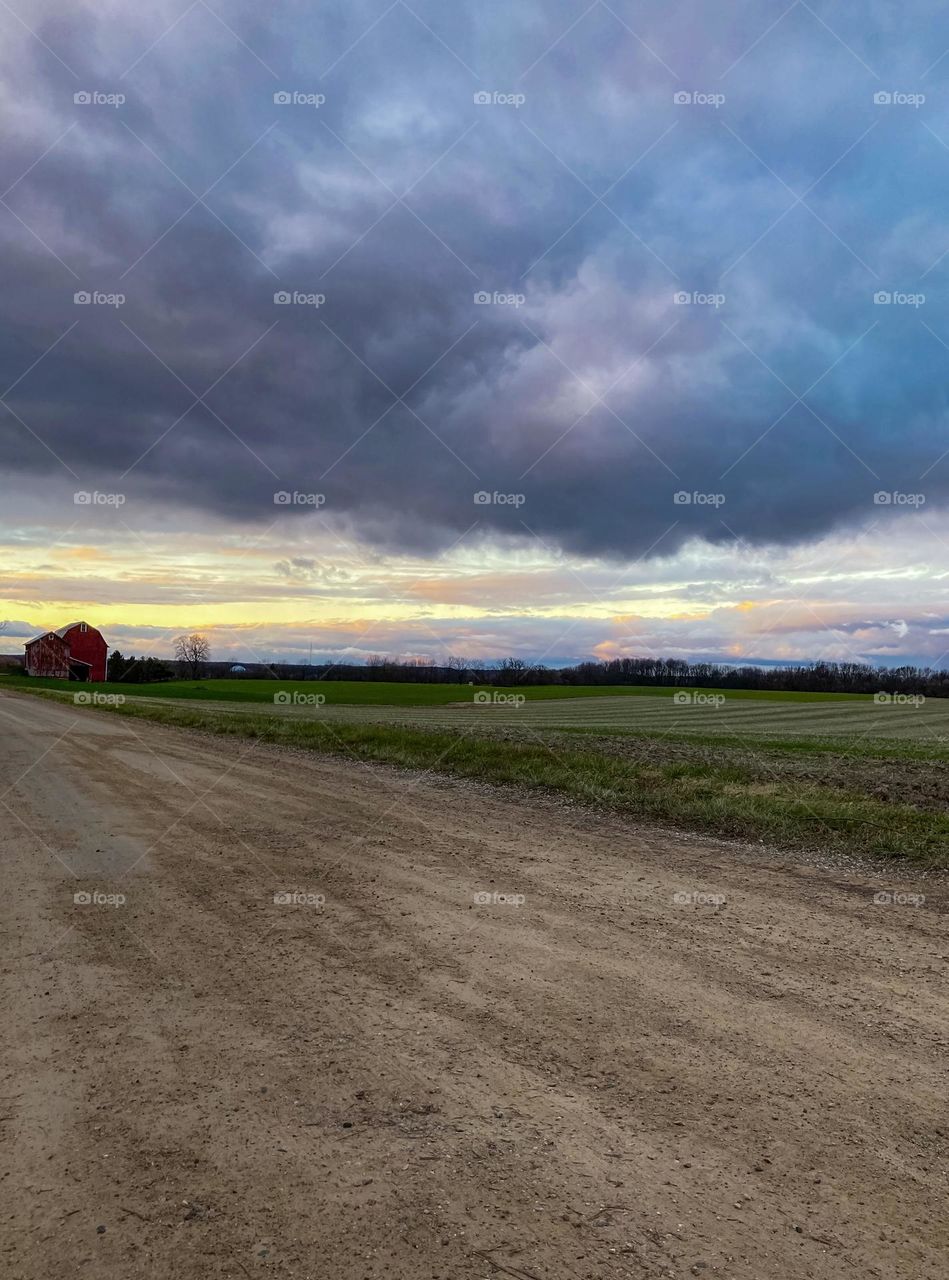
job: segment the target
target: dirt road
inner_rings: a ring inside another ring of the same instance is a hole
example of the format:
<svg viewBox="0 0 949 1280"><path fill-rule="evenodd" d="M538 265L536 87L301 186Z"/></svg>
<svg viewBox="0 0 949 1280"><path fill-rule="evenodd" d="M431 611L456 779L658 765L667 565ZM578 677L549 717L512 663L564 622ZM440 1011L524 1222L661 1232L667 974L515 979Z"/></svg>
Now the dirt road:
<svg viewBox="0 0 949 1280"><path fill-rule="evenodd" d="M949 939L946 886L863 870L808 867L777 854L643 829L550 802L348 761L316 759L9 695L0 697L0 904L3 919L2 1258L12 1278L296 1276L336 1280L599 1280L604 1277L944 1279L949 1270ZM873 903L879 889L926 894L923 905Z"/></svg>

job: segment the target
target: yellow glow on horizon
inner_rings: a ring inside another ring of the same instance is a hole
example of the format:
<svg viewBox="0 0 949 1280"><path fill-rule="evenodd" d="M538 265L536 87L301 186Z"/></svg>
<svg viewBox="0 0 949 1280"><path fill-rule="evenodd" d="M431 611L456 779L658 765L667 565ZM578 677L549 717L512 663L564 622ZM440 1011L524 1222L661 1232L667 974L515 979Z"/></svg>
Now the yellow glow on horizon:
<svg viewBox="0 0 949 1280"><path fill-rule="evenodd" d="M893 620L915 610L916 626L945 617L944 559L938 549L922 558L915 543L894 552L889 531L869 549L866 540L858 562L841 569L839 547L783 552L767 577L720 550L685 549L678 560L626 564L555 555L542 548L470 542L441 557L382 552L323 530L234 531L164 527L131 529L87 522L70 529L28 524L0 536L0 616L20 624L15 641L9 632L0 649L14 651L27 627L32 635L81 619L100 629L111 646L168 653L172 636L196 630L207 632L215 654L299 652L325 645L328 652L435 652L438 644L476 659L529 649L541 656L621 656L632 651L716 653L740 660L748 655L793 660L820 650L837 627L858 628L874 615L881 621L858 632L864 645L889 653ZM925 596L915 592L910 606L887 585L927 575L933 585Z"/></svg>

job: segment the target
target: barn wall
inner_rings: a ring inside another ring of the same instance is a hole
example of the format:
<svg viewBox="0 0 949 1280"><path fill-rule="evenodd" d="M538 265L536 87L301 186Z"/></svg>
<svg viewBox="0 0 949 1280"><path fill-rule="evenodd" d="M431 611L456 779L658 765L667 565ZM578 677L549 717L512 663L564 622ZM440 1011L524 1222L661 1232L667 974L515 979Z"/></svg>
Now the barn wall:
<svg viewBox="0 0 949 1280"><path fill-rule="evenodd" d="M81 661L89 663L91 667L89 678L92 682L105 682L108 647L100 632L91 626L83 633L78 626L74 626L66 634L65 639L72 657Z"/></svg>
<svg viewBox="0 0 949 1280"><path fill-rule="evenodd" d="M69 679L69 646L58 636L42 637L26 646L26 668L28 674L43 677Z"/></svg>

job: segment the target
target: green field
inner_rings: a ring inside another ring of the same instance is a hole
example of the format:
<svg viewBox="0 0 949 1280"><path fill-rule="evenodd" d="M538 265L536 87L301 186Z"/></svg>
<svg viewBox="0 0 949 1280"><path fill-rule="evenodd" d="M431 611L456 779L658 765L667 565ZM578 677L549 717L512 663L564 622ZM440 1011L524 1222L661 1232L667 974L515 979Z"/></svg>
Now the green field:
<svg viewBox="0 0 949 1280"><path fill-rule="evenodd" d="M863 753L880 749L873 744L901 744L902 752L934 759L949 759L949 700L927 700L923 705L877 704L870 695L780 693L776 692L597 686L548 686L502 689L454 685L369 682L238 680L177 681L150 685L103 684L94 686L14 676L0 679L0 687L46 690L75 698L91 692L122 696L131 701L188 706L197 702L220 714L234 713L249 704L285 717L316 718L331 723L388 723L430 729L460 729L520 736L557 731L579 735L630 735L668 739L693 738L709 741L798 742L799 750L818 749L822 741Z"/></svg>
<svg viewBox="0 0 949 1280"><path fill-rule="evenodd" d="M209 701L272 703L276 691L324 694L328 703L352 705L439 706L455 702L471 702L477 692L519 693L530 701L598 697L671 697L675 690L644 686L528 686L514 689L485 685L352 681L289 681L266 679L210 679L201 681L181 680L141 685L118 682L107 682L88 687L100 692L122 694L129 697L157 697ZM700 694L725 694L729 700L811 702L872 701L870 694L777 692L750 690L693 689ZM73 692L86 686L63 680L8 675L0 677L0 687L45 688Z"/></svg>

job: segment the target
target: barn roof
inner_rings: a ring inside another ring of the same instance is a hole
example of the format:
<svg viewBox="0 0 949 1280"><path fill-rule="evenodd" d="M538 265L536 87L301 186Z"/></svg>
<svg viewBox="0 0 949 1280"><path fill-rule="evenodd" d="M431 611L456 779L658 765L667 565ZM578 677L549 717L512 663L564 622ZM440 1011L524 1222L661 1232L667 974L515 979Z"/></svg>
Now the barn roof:
<svg viewBox="0 0 949 1280"><path fill-rule="evenodd" d="M76 627L81 625L81 621L76 621L70 623L51 632L45 631L25 642L27 645L32 644L51 635L55 635L60 638L64 638L69 631ZM88 624L84 624L92 630L97 630L92 628Z"/></svg>
<svg viewBox="0 0 949 1280"><path fill-rule="evenodd" d="M51 632L47 631L35 636L24 643L27 647L40 641L54 636L57 638L62 638L59 632Z"/></svg>

